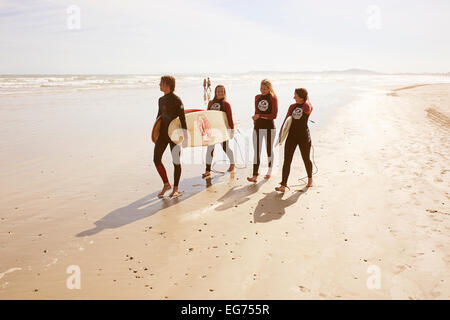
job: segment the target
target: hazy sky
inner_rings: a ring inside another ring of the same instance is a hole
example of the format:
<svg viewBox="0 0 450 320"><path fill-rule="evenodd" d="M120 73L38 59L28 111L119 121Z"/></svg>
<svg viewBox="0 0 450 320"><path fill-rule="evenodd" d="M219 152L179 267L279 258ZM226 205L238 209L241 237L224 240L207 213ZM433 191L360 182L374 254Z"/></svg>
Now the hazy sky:
<svg viewBox="0 0 450 320"><path fill-rule="evenodd" d="M450 72L450 0L344 0L338 1L312 0L308 1L298 0L195 0L122 0L0 0L0 73L166 73L243 72L255 70L272 70L289 71L361 68L384 72ZM74 11L67 12L72 4L80 9L79 19Z"/></svg>

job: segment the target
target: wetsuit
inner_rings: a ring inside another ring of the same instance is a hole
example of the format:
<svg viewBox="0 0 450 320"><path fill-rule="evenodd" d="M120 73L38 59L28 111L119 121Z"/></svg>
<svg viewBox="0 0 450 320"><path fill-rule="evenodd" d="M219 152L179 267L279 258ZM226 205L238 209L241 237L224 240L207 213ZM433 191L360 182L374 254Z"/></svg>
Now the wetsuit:
<svg viewBox="0 0 450 320"><path fill-rule="evenodd" d="M259 171L262 140L266 139L266 148L268 159L268 165L271 169L273 165L273 146L275 135L275 130L274 119L276 119L278 110L277 99L270 94L265 95L257 95L255 98L255 114L259 114L261 116L254 123L253 139L254 153L253 175L257 176Z"/></svg>
<svg viewBox="0 0 450 320"><path fill-rule="evenodd" d="M164 183L168 183L166 171L161 161L164 152L168 144L170 145L174 168L174 186L177 187L181 176L181 163L180 161L181 147L170 140L168 133L168 128L171 121L178 117L179 117L182 129L186 129L186 123L183 104L180 98L172 92L165 95L159 99L159 108L157 118L161 115L161 121L160 132L154 148L154 161L156 168Z"/></svg>
<svg viewBox="0 0 450 320"><path fill-rule="evenodd" d="M310 132L308 126L308 120L313 108L311 104L308 101L302 104L293 104L290 106L284 121L290 116L292 116L292 121L285 144L284 155L284 160L282 172L282 185L286 186L290 171L291 164L296 147L299 146L302 158L307 172L308 178L312 178L312 163L310 159L311 141Z"/></svg>
<svg viewBox="0 0 450 320"><path fill-rule="evenodd" d="M209 102L207 110L215 110L225 112L227 117L228 123L231 129L234 129L234 123L233 123L231 107L229 103L223 99L218 100L214 100ZM211 171L211 165L214 152L215 145L211 145L207 147L206 160L206 171ZM233 152L229 147L228 141L224 141L222 144L222 148L227 155L229 159L231 164L234 164L234 156Z"/></svg>

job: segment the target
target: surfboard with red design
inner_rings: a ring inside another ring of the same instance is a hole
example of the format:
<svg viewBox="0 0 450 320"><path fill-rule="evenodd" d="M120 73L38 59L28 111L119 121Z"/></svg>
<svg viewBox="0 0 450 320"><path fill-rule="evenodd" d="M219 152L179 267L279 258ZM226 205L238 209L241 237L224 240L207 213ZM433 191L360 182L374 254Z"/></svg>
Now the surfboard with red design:
<svg viewBox="0 0 450 320"><path fill-rule="evenodd" d="M153 127L151 135L151 138L154 143L157 141L159 134L161 122L161 116L157 118ZM186 109L185 112L185 114L187 114L192 112L205 111L202 109Z"/></svg>
<svg viewBox="0 0 450 320"><path fill-rule="evenodd" d="M228 123L227 117L225 112L213 110L206 110L204 111L198 111L187 113L186 111L186 121L188 136L188 147L208 146L226 141L232 139L230 127ZM169 136L172 141L177 144L180 144L184 139L179 118L176 118L169 123L168 132Z"/></svg>

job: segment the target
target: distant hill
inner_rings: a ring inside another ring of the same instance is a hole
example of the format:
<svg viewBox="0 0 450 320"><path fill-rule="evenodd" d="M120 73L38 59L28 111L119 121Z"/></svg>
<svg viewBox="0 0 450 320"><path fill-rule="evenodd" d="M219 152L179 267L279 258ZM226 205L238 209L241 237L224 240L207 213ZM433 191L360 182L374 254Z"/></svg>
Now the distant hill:
<svg viewBox="0 0 450 320"><path fill-rule="evenodd" d="M346 74L367 75L379 75L384 73L380 73L369 70L353 68L352 69L342 70L338 70L316 71L251 71L246 73L249 74L300 74L298 73L307 74Z"/></svg>
<svg viewBox="0 0 450 320"><path fill-rule="evenodd" d="M366 75L364 74L371 75L375 75L384 74L382 73L381 73L369 70L353 68L354 69L350 69L339 71L325 71L321 73L342 74L351 74Z"/></svg>
<svg viewBox="0 0 450 320"><path fill-rule="evenodd" d="M389 73L377 72L369 70L364 69L352 68L353 69L339 70L315 71L251 71L243 74L254 74L258 75L263 74L306 74L331 74L354 75L419 75L442 76L450 76L450 72L444 72L440 73L436 72L435 73L429 72L418 73L406 72L399 72Z"/></svg>

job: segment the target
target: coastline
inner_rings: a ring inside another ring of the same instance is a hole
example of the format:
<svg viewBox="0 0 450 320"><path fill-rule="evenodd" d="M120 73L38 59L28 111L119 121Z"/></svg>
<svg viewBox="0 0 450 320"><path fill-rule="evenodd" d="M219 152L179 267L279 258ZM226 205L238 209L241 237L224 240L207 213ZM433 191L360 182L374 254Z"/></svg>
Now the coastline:
<svg viewBox="0 0 450 320"><path fill-rule="evenodd" d="M25 206L11 207L12 200L4 206L0 227L2 258L0 273L0 298L5 299L402 299L450 299L450 243L448 233L450 229L448 138L449 127L450 83L376 90L340 109L327 123L327 127L312 132L316 162L319 168L313 188L296 193L297 186L282 196L274 191L282 170L277 170L270 180L251 185L244 179L248 170L238 170L235 174L214 178L211 186L206 188L202 180L186 171L180 186L190 190L178 200L158 200L159 181L148 181L142 168L136 168L132 176L119 175L101 183L95 181L95 197L61 191L57 206L48 207L44 194L36 190L36 200ZM67 268L77 264L81 270L81 290L70 290L66 288ZM288 185L300 184L294 178L305 176L300 154L296 152ZM368 289L369 270L378 270L381 276L380 289ZM105 172L121 166L119 157L104 166ZM66 184L85 182L74 173ZM200 165L187 170L201 172Z"/></svg>

